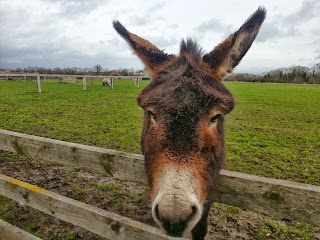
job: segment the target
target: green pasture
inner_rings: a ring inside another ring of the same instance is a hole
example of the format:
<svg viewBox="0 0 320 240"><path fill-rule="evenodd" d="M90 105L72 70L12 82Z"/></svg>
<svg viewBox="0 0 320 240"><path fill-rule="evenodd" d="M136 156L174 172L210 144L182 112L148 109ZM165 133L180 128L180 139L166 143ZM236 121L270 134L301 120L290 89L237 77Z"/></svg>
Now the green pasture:
<svg viewBox="0 0 320 240"><path fill-rule="evenodd" d="M320 185L320 85L267 84L235 82L226 82L227 86L234 95L237 105L233 112L227 115L225 128L226 134L228 169L261 176L285 179L311 184ZM67 84L59 83L55 80L42 81L42 94L37 93L36 81L10 81L0 80L0 128L40 136L136 153L140 153L140 135L142 124L142 111L136 103L136 97L148 81L142 81L140 89L135 87L133 81L125 80L115 81L114 90L103 86L99 80L87 81L87 91L82 90L81 80L78 84Z"/></svg>

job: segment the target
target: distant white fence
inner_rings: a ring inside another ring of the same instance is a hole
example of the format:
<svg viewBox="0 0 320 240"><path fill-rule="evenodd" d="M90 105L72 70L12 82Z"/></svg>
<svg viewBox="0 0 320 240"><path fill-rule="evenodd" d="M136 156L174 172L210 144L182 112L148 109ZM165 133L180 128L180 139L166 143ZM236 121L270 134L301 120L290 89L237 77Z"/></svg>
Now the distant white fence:
<svg viewBox="0 0 320 240"><path fill-rule="evenodd" d="M0 74L0 77L4 77L7 79L13 78L22 77L25 79L28 77L33 77L38 80L37 81L37 85L38 91L40 94L42 92L41 85L41 78L45 79L50 78L69 78L82 79L83 89L84 90L88 89L87 88L87 84L86 80L90 78L101 79L110 79L111 83L111 88L113 89L114 84L114 80L127 79L133 80L134 81L134 85L139 88L140 86L140 80L150 78L147 76L118 76L98 75L74 75L54 74L45 74L27 73L23 73L19 74L15 73L9 74L11 73L7 73L5 74Z"/></svg>

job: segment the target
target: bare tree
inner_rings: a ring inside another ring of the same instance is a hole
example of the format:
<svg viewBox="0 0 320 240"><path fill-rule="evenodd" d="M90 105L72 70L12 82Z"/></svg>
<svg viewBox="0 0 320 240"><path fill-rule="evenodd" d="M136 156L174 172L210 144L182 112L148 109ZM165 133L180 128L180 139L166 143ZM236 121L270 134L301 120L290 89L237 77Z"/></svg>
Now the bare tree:
<svg viewBox="0 0 320 240"><path fill-rule="evenodd" d="M95 65L93 68L94 72L98 73L96 74L99 75L102 69L102 66L99 64Z"/></svg>
<svg viewBox="0 0 320 240"><path fill-rule="evenodd" d="M320 83L320 63L318 63L316 64L310 68L310 70L312 73L313 84L314 83Z"/></svg>

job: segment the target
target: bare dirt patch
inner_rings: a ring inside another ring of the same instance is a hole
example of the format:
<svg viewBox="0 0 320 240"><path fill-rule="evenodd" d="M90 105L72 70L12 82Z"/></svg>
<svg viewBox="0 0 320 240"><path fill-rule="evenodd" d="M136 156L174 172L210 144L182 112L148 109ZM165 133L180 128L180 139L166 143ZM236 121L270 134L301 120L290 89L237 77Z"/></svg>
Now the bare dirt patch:
<svg viewBox="0 0 320 240"><path fill-rule="evenodd" d="M1 173L60 194L92 205L103 209L117 213L147 224L155 226L151 214L147 187L131 182L123 181L82 170L68 167L61 165L41 161L6 152L0 151L0 171ZM209 231L206 239L210 240L241 239L320 239L320 228L308 224L275 219L259 214L239 209L235 207L217 203L214 203L209 218ZM25 206L21 206L15 202L0 196L0 218L1 218L41 238L53 240L58 239L88 239L92 240L105 239L81 228L57 219Z"/></svg>

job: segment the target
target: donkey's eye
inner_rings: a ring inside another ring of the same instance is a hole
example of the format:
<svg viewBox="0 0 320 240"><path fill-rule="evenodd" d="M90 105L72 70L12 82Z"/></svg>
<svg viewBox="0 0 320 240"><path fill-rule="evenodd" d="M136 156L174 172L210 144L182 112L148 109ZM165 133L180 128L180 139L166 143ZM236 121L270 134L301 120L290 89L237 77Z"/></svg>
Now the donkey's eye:
<svg viewBox="0 0 320 240"><path fill-rule="evenodd" d="M154 124L156 124L158 121L157 116L156 118L155 114L150 111L148 111L148 113L150 117L151 122Z"/></svg>
<svg viewBox="0 0 320 240"><path fill-rule="evenodd" d="M215 116L210 119L208 123L208 127L210 127L214 124L216 124L218 120L222 117L221 114L216 114Z"/></svg>

